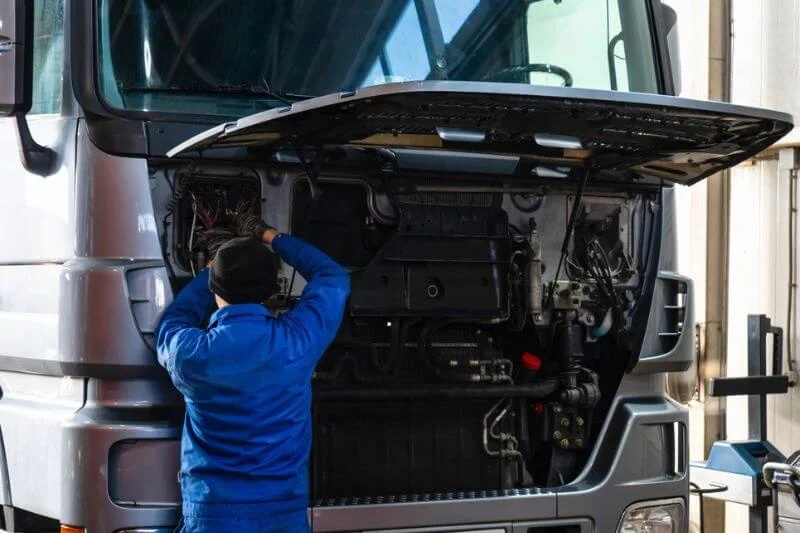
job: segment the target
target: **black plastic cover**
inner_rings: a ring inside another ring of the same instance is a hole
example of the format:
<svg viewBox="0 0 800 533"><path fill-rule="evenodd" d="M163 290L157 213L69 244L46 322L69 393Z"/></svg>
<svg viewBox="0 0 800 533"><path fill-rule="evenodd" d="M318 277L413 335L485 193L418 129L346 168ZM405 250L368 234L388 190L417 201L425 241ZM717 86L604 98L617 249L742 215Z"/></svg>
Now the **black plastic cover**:
<svg viewBox="0 0 800 533"><path fill-rule="evenodd" d="M458 237L397 233L378 254L368 267L351 275L351 290L350 311L353 316L404 316L498 318L507 316L508 272L511 243L507 237L462 236Z"/></svg>
<svg viewBox="0 0 800 533"><path fill-rule="evenodd" d="M508 236L507 214L501 208L485 207L446 207L405 205L401 207L399 229L366 267L351 274L350 312L354 316L413 316L438 317L502 318L508 315L508 272L511 255L511 242Z"/></svg>
<svg viewBox="0 0 800 533"><path fill-rule="evenodd" d="M538 165L630 170L639 174L660 177L673 182L690 184L742 161L768 147L791 130L793 119L788 114L715 102L697 101L659 95L500 83L440 81L424 81L374 86L351 93L332 94L242 118L236 122L221 124L178 145L167 153L171 156L210 148L237 147L259 147L274 151L290 146L350 145L376 147L422 149L508 155L531 159Z"/></svg>

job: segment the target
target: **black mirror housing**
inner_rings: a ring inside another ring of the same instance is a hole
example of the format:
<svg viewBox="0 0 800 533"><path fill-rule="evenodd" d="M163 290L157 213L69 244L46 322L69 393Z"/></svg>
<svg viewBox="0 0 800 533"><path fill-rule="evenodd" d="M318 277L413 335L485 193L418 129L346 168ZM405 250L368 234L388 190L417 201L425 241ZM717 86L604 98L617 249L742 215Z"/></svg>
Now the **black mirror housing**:
<svg viewBox="0 0 800 533"><path fill-rule="evenodd" d="M0 116L7 116L20 113L25 113L30 110L32 103L33 18L32 13L32 0L8 0L0 3Z"/></svg>

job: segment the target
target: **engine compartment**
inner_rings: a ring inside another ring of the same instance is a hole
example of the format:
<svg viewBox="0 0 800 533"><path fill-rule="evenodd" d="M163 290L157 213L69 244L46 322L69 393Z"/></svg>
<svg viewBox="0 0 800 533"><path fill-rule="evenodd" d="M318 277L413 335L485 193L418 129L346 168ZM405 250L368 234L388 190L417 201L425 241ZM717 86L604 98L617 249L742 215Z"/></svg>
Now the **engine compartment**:
<svg viewBox="0 0 800 533"><path fill-rule="evenodd" d="M321 196L313 198L307 177L295 168L276 173L227 168L183 169L153 167L151 174L157 219L161 222L162 246L176 290L208 259L202 232L224 223L225 216L244 211L262 214L267 221L314 244L342 264L351 273L351 295L340 332L318 364L314 377L313 444L310 462L312 497L321 505L477 497L566 484L578 475L622 377L638 354L643 311L649 308L648 283L652 282L658 238L659 190L587 190L576 207L575 185L511 187L504 183L417 180L402 187L373 177L320 175ZM279 285L284 290L267 305L277 314L289 308L305 283L288 265L281 265ZM573 211L573 233L564 238Z"/></svg>

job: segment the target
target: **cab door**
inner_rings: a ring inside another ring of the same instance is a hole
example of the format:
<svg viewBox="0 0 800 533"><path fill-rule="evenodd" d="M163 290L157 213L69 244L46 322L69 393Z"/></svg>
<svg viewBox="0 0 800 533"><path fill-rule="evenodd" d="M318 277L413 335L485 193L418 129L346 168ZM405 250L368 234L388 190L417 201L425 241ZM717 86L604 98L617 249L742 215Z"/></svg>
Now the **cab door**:
<svg viewBox="0 0 800 533"><path fill-rule="evenodd" d="M17 117L0 118L0 287L0 437L5 454L0 457L0 504L23 509L41 515L56 517L60 508L61 456L61 421L70 418L84 402L83 378L60 377L60 365L56 362L59 351L59 281L63 264L74 255L74 198L77 115L68 81L64 0L34 0L33 106L27 117L33 139L55 151L55 165L48 176L40 176L26 170L20 157Z"/></svg>

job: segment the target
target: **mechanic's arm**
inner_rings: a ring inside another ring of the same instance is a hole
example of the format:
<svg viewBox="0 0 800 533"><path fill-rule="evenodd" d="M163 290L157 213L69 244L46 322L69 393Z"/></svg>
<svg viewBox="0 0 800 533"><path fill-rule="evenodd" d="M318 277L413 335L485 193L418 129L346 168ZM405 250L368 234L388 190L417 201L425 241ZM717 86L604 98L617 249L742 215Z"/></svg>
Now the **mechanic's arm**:
<svg viewBox="0 0 800 533"><path fill-rule="evenodd" d="M166 368L177 388L181 389L182 379L179 369L183 360L205 352L208 340L206 330L202 328L203 322L215 307L215 301L213 295L208 287L208 270L204 269L180 292L165 312L162 318L157 331L157 354L159 363Z"/></svg>
<svg viewBox="0 0 800 533"><path fill-rule="evenodd" d="M309 353L309 349L315 346L327 346L333 339L339 327L350 288L349 276L344 269L320 250L298 238L278 233L259 217L249 214L235 216L234 225L235 234L255 237L270 245L280 258L299 272L307 282L300 299L292 310L281 316L280 320L289 325L296 334L295 338L298 343L298 353Z"/></svg>
<svg viewBox="0 0 800 533"><path fill-rule="evenodd" d="M285 262L297 270L307 282L300 299L292 309L281 317L300 333L300 351L304 352L313 347L322 345L326 347L333 339L340 326L346 301L350 290L350 281L348 273L328 256L313 246L298 238L289 235L277 234L274 229L268 228L263 232L262 237Z"/></svg>

